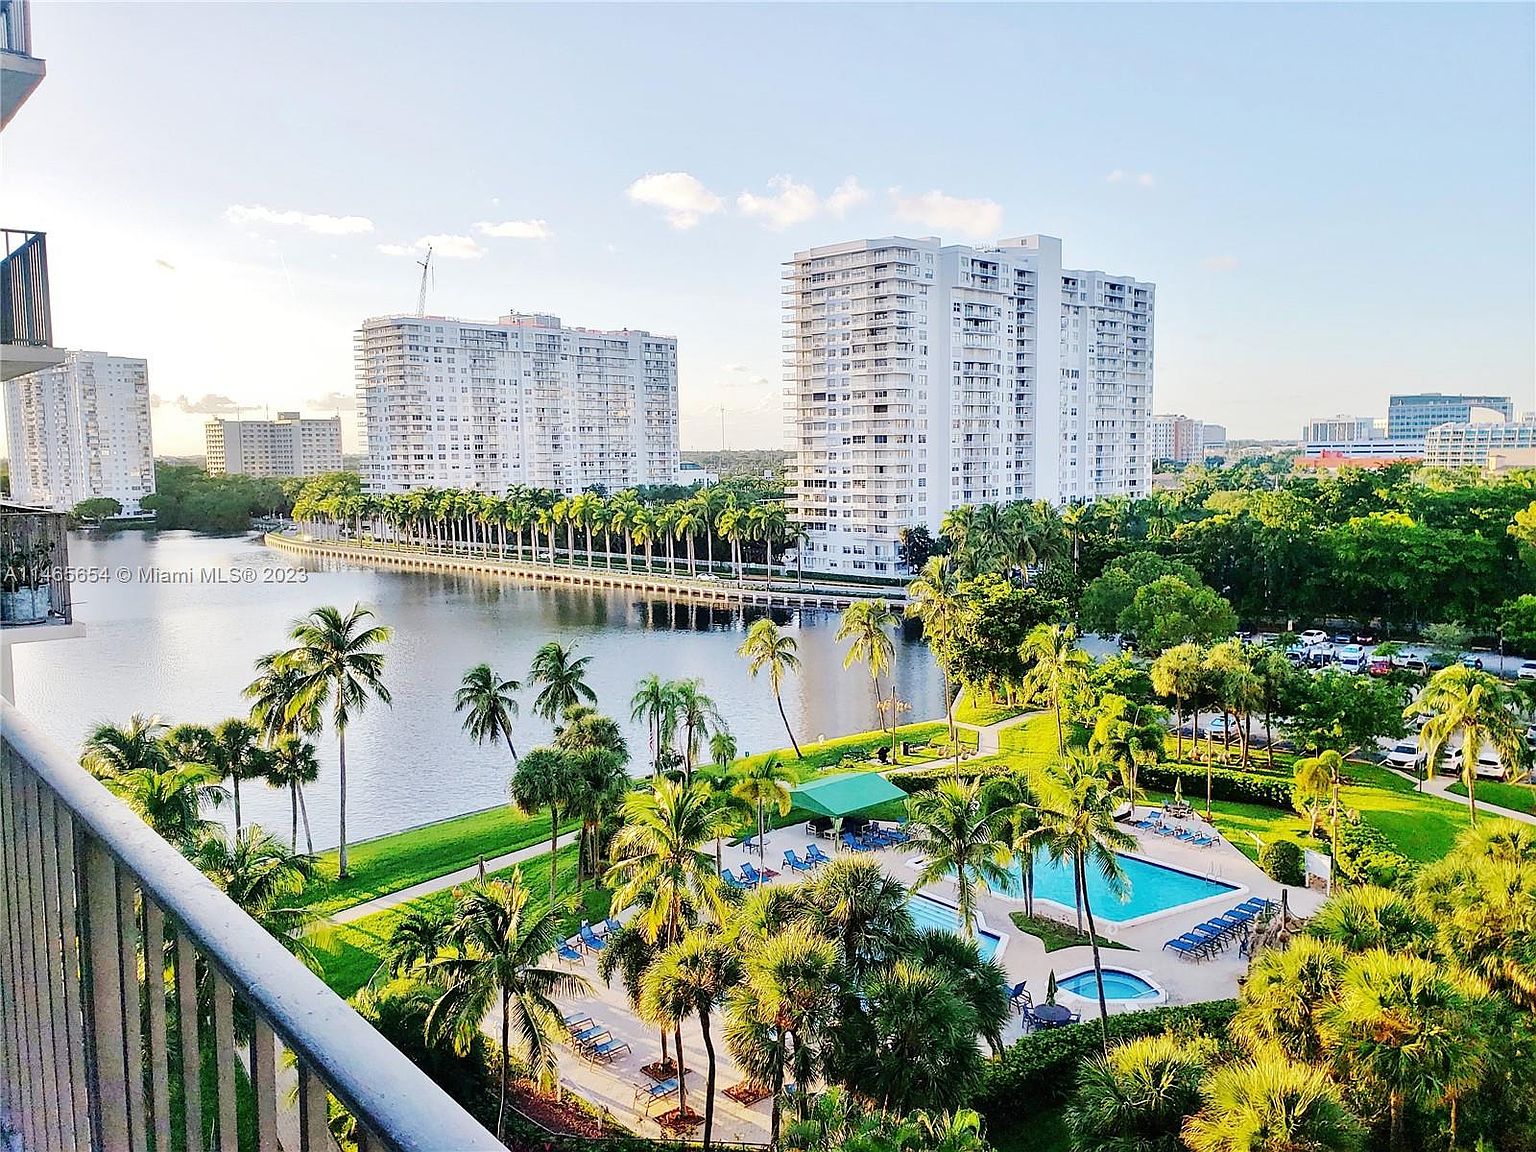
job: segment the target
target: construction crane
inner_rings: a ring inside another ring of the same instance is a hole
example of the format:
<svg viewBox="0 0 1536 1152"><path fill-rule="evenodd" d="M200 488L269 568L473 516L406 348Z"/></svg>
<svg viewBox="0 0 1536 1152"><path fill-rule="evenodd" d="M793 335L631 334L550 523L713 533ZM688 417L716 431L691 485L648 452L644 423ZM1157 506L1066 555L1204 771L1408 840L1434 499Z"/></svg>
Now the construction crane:
<svg viewBox="0 0 1536 1152"><path fill-rule="evenodd" d="M428 245L424 260L417 262L422 270L416 314L419 317L425 316L428 282L431 265L432 247ZM432 277L432 283L435 288L435 273Z"/></svg>

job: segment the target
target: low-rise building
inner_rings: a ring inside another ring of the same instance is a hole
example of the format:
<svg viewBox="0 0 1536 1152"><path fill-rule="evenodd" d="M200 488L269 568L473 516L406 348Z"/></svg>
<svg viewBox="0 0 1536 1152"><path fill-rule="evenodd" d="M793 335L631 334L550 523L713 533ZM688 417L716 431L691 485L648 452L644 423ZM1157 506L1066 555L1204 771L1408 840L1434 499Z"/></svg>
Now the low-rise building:
<svg viewBox="0 0 1536 1152"><path fill-rule="evenodd" d="M1536 414L1529 414L1519 421L1491 421L1471 423L1445 423L1429 430L1425 441L1425 464L1432 467L1459 467L1486 468L1491 454L1536 450Z"/></svg>

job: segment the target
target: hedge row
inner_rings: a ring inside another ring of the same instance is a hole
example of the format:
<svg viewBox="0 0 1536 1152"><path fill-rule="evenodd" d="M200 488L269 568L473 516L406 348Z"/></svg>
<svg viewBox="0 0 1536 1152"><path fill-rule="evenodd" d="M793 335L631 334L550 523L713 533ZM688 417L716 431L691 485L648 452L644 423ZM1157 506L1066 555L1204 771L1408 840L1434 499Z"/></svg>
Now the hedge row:
<svg viewBox="0 0 1536 1152"><path fill-rule="evenodd" d="M1028 1115L1064 1102L1076 1088L1079 1064L1100 1052L1100 1028L1097 1019L1084 1023L1029 1033L1008 1047L999 1057L987 1062L974 1105L994 1128L1010 1128ZM1196 1029L1215 1036L1223 1036L1237 1007L1234 999L1132 1012L1109 1017L1107 1023L1111 1044L1174 1030Z"/></svg>
<svg viewBox="0 0 1536 1152"><path fill-rule="evenodd" d="M1292 811L1292 780L1268 777L1222 768L1211 768L1210 773L1212 799L1258 804L1286 811ZM1172 792L1176 779L1182 781L1184 798L1192 803L1205 795L1207 774L1204 768L1182 765L1159 764L1142 768L1138 773L1138 784L1154 790Z"/></svg>
<svg viewBox="0 0 1536 1152"><path fill-rule="evenodd" d="M1336 867L1341 877L1349 882L1368 883L1391 889L1412 878L1418 867L1416 863L1398 852L1384 834L1367 823L1344 820L1339 825Z"/></svg>

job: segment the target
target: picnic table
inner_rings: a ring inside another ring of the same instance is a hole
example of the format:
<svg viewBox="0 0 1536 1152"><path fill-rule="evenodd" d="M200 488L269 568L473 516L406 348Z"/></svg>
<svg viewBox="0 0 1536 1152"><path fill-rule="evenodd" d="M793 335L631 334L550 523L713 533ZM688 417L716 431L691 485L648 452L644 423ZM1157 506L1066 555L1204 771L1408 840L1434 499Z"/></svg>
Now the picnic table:
<svg viewBox="0 0 1536 1152"><path fill-rule="evenodd" d="M1062 1005L1052 1004L1041 1004L1030 1009L1030 1013L1037 1022L1045 1027L1056 1027L1065 1025L1071 1021L1072 1014L1071 1010Z"/></svg>

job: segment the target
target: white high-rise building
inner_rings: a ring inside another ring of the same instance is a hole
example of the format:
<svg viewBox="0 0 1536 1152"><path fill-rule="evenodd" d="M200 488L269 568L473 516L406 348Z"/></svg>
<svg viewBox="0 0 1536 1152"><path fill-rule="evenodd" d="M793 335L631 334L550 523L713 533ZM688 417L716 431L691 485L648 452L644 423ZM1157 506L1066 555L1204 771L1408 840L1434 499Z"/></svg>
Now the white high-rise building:
<svg viewBox="0 0 1536 1152"><path fill-rule="evenodd" d="M792 451L791 512L808 530L804 567L833 572L896 573L899 530L917 524L937 533L944 514L958 505L1038 498L1059 504L1116 494L1145 495L1151 482L1148 432L1152 387L1154 286L1131 278L1062 268L1061 240L1029 235L980 248L896 237L846 242L797 253L784 272L786 421Z"/></svg>
<svg viewBox="0 0 1536 1152"><path fill-rule="evenodd" d="M1148 431L1149 452L1153 462L1164 461L1188 463L1204 460L1206 429L1213 426L1180 414L1155 414L1150 419Z"/></svg>
<svg viewBox="0 0 1536 1152"><path fill-rule="evenodd" d="M366 320L355 336L359 421L366 454L362 475L371 492L401 492L423 487L454 487L501 493L517 483L572 493L600 485L611 491L644 484L672 484L679 465L677 363L676 339L638 330L599 331L563 326L557 316L512 313L493 323L473 323L439 317L391 316Z"/></svg>
<svg viewBox="0 0 1536 1152"><path fill-rule="evenodd" d="M12 495L19 503L64 511L93 496L117 499L126 515L139 513L141 499L154 492L154 473L146 360L89 351L69 351L61 364L6 381L6 421Z"/></svg>
<svg viewBox="0 0 1536 1152"><path fill-rule="evenodd" d="M251 476L310 477L340 470L343 465L341 417L305 418L296 411L280 411L274 420L210 420L205 425L205 468L211 475L240 474Z"/></svg>

